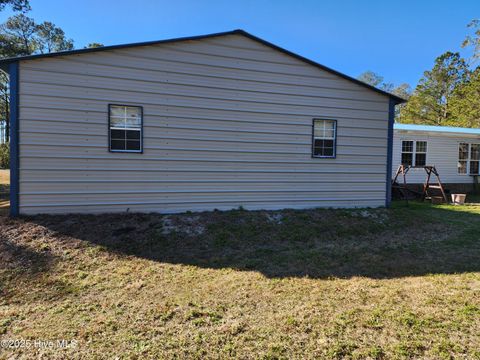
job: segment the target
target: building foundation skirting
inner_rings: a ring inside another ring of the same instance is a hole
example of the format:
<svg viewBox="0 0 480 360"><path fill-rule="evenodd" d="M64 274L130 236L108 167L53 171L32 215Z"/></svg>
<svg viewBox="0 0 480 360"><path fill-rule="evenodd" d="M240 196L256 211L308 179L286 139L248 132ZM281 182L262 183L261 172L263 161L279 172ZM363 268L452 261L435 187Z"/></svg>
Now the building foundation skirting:
<svg viewBox="0 0 480 360"><path fill-rule="evenodd" d="M442 183L446 192L449 193L475 193L480 191L480 184L478 185L471 183ZM417 183L407 184L407 188L411 190L420 194L423 192L423 184ZM436 190L431 190L434 194Z"/></svg>

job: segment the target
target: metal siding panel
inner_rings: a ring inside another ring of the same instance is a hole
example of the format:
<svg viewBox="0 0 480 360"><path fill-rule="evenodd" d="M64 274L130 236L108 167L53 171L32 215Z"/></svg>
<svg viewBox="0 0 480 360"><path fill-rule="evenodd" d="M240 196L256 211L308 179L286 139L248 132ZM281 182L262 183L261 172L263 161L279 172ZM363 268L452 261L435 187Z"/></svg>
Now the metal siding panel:
<svg viewBox="0 0 480 360"><path fill-rule="evenodd" d="M322 97L294 93L264 92L251 90L243 91L239 89L215 88L205 86L200 93L199 86L187 86L168 83L162 84L155 82L137 81L122 79L76 76L71 76L67 79L63 77L63 81L50 78L37 80L29 76L29 82L24 82L22 89L24 94L36 94L41 90L49 95L64 95L66 87L71 88L71 82L75 83L78 90L93 94L97 91L108 92L108 91L134 93L146 96L147 102L149 96L162 96L170 99L174 97L177 99L190 98L206 100L211 99L215 100L240 101L251 103L265 103L285 105L341 108L387 112L389 107L383 102L359 100L340 98L334 98L330 95Z"/></svg>
<svg viewBox="0 0 480 360"><path fill-rule="evenodd" d="M325 78L332 78L331 76L325 77L325 71L322 71L312 66L307 66L301 61L285 61L284 55L280 56L273 52L262 53L261 56L254 56L258 59L249 59L244 57L242 50L227 48L223 51L222 56L206 54L211 48L207 44L202 45L197 41L197 45L201 46L203 53L198 49L192 49L195 45L186 47L182 44L171 44L168 46L157 47L153 46L137 48L134 57L147 61L166 61L196 66L197 65L233 69L237 70L275 74L288 74L292 73L298 76ZM115 50L114 53L123 56L132 56L131 49L123 49L119 50Z"/></svg>
<svg viewBox="0 0 480 360"><path fill-rule="evenodd" d="M199 109L213 109L260 113L267 113L293 115L308 115L318 113L322 116L340 116L344 117L383 120L388 112L387 109L381 110L374 109L375 105L365 108L358 108L358 101L347 100L342 103L336 100L319 98L316 105L304 105L299 102L289 104L281 101L271 102L259 99L255 100L242 100L240 96L236 98L206 97L201 95L195 96L183 96L163 94L144 93L122 90L108 90L96 88L91 88L38 84L22 82L22 89L20 93L22 97L34 96L45 101L49 101L45 98L54 98L61 99L66 102L73 101L112 102L141 103L145 106L184 107Z"/></svg>
<svg viewBox="0 0 480 360"><path fill-rule="evenodd" d="M364 87L339 77L333 79L309 76L300 77L293 73L278 73L273 76L267 73L235 68L210 66L199 64L182 64L177 62L147 59L139 59L135 57L134 52L131 56L109 53L104 53L77 55L64 58L39 59L29 64L29 68L54 72L59 71L66 73L70 71L77 73L82 70L85 75L96 66L106 68L102 72L104 76L125 77L125 73L142 71L149 72L154 76L159 73L165 76L169 73L203 77L227 79L283 85L304 86L315 88L325 88L354 91L367 97L388 103L388 99L383 95L368 91Z"/></svg>
<svg viewBox="0 0 480 360"><path fill-rule="evenodd" d="M296 83L292 84L269 81L262 81L258 78L251 80L232 77L222 77L216 73L201 74L197 73L182 73L162 71L158 70L154 71L137 68L130 68L114 67L107 65L88 64L88 71L80 65L86 65L66 58L63 62L47 69L37 66L35 62L29 63L23 70L30 81L42 83L63 84L69 84L70 78L81 84L91 84L98 82L125 80L143 83L144 88L156 83L159 87L169 85L179 88L192 86L196 88L207 88L271 94L294 94L298 96L307 96L368 101L381 103L385 103L384 98L378 94L350 88L336 89L321 81L317 81L314 85L308 86ZM69 77L65 77L67 73Z"/></svg>
<svg viewBox="0 0 480 360"><path fill-rule="evenodd" d="M214 203L234 203L238 207L245 203L256 203L259 205L263 202L272 202L283 203L284 207L288 207L290 203L301 202L326 201L333 203L336 201L363 201L380 200L383 206L385 199L385 191L376 192L368 191L363 193L357 192L311 192L297 193L290 191L287 193L281 192L275 193L259 192L233 192L227 193L217 192L203 193L199 191L191 191L193 192L165 194L140 194L136 193L132 194L102 194L98 193L82 194L41 194L37 195L25 194L21 194L26 203L21 206L42 208L45 207L45 198L48 198L48 206L61 206L67 209L76 209L83 206L104 205L116 205L125 209L132 205L155 205L160 211L163 205L170 204L183 204L188 206L188 204L201 203L205 204Z"/></svg>
<svg viewBox="0 0 480 360"><path fill-rule="evenodd" d="M149 203L120 205L116 204L100 204L67 206L49 205L48 209L48 213L55 214L78 213L97 214L115 212L150 212L179 213L189 211L211 211L212 209L223 210L228 210L239 207L238 202L192 202L179 204L169 203L153 204ZM301 209L321 207L349 208L362 207L378 207L379 202L384 202L384 197L377 199L369 197L369 199L355 200L345 200L319 199L313 198L309 200L295 200L266 201L257 202L243 201L240 203L246 210L276 210L288 208L291 209ZM45 212L45 205L38 206L26 206L22 207L22 213L26 215L31 215Z"/></svg>
<svg viewBox="0 0 480 360"><path fill-rule="evenodd" d="M296 121L305 124L306 116L311 117L311 112L300 112L296 113L292 112L286 113L278 111L270 111L266 112L254 111L249 106L247 109L221 108L207 107L206 104L191 103L183 106L179 106L170 104L162 105L154 104L148 104L149 114L155 116L162 116L173 119L180 118L229 120L268 122L273 124L280 123L291 123ZM31 95L23 94L22 99L28 104L22 108L26 110L33 109L50 109L52 113L57 111L84 112L87 116L93 112L107 114L105 110L105 101L100 101L89 99L82 99L53 97L38 95ZM370 117L362 111L343 111L343 109L332 109L321 107L313 112L316 117L334 117L338 119L347 119L350 121L359 121L359 127L362 127L360 121L366 120L377 121L380 128L383 128L383 122L388 113L374 113L375 117ZM116 95L115 102L128 100L127 96L120 98ZM230 100L229 105L236 104Z"/></svg>
<svg viewBox="0 0 480 360"><path fill-rule="evenodd" d="M383 205L385 200L385 168L387 149L388 99L342 78L312 67L247 39L239 40L235 37L177 44L169 47L159 46L28 61L21 64L22 99L20 144L21 150L21 212L27 214L42 212L68 212L149 211L172 212L199 210L226 209L242 205L250 209L299 208L321 206L346 207ZM108 153L107 104L112 102L144 106L144 154ZM338 122L337 159L311 159L311 120L320 117L333 118ZM224 56L205 55L211 45L213 53L225 50ZM265 69L266 64L274 64L270 72ZM250 60L244 59L250 53Z"/></svg>

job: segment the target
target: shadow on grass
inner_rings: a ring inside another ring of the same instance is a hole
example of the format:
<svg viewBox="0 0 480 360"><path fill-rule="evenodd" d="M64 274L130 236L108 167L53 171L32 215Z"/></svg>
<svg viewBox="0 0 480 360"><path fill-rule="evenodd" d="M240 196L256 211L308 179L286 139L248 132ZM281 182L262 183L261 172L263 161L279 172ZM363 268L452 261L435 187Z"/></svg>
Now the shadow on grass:
<svg viewBox="0 0 480 360"><path fill-rule="evenodd" d="M52 256L47 252L40 252L21 244L16 243L0 235L0 270L11 269L24 272L31 274L35 274L47 270L52 259Z"/></svg>
<svg viewBox="0 0 480 360"><path fill-rule="evenodd" d="M0 298L5 299L11 293L11 289L17 286L21 280L31 280L44 272L49 270L54 258L49 252L43 252L15 242L2 235L0 238Z"/></svg>
<svg viewBox="0 0 480 360"><path fill-rule="evenodd" d="M258 211L253 212L240 210L173 215L145 214L128 214L45 216L28 217L24 220L44 226L60 235L79 239L94 245L99 245L112 252L140 257L163 263L192 265L204 268L229 268L247 271L257 271L270 278L287 277L309 277L316 278L364 276L374 278L390 278L430 274L445 274L463 272L480 271L480 215L475 212L457 211L451 207L432 207L428 205L415 203L408 207L398 203L393 209L371 209L341 210L321 209L300 211L288 210L274 212Z"/></svg>

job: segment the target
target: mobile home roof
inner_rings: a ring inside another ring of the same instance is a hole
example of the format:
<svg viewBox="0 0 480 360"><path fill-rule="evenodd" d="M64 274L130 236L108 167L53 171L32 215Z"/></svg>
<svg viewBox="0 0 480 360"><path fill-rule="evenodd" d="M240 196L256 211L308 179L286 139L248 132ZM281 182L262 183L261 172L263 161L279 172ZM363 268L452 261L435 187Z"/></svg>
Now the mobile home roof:
<svg viewBox="0 0 480 360"><path fill-rule="evenodd" d="M410 124L406 124L394 123L394 130L406 131L419 132L429 132L451 134L455 134L480 135L480 128L468 128L456 127L440 126L424 125Z"/></svg>

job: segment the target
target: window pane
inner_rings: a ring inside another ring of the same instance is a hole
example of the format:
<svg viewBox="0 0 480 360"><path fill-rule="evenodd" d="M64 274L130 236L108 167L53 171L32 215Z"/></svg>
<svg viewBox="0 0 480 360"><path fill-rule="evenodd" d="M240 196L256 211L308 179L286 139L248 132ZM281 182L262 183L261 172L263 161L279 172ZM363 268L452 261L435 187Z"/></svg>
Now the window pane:
<svg viewBox="0 0 480 360"><path fill-rule="evenodd" d="M141 108L139 107L126 107L126 116L129 118L140 118L141 116Z"/></svg>
<svg viewBox="0 0 480 360"><path fill-rule="evenodd" d="M111 117L110 120L110 126L113 127L125 127L125 118L123 117Z"/></svg>
<svg viewBox="0 0 480 360"><path fill-rule="evenodd" d="M126 127L129 128L139 128L141 125L141 119L136 117L132 117L134 118L126 118Z"/></svg>
<svg viewBox="0 0 480 360"><path fill-rule="evenodd" d="M319 139L315 139L314 142L314 146L317 147L324 147L324 140Z"/></svg>
<svg viewBox="0 0 480 360"><path fill-rule="evenodd" d="M334 140L324 140L324 147L328 147L333 148L334 144Z"/></svg>
<svg viewBox="0 0 480 360"><path fill-rule="evenodd" d="M136 131L128 130L130 131L126 131L126 136L128 140L139 140L140 138L140 131Z"/></svg>
<svg viewBox="0 0 480 360"><path fill-rule="evenodd" d="M478 144L471 144L471 147L470 152L471 150L470 159L473 160L480 160L480 145Z"/></svg>
<svg viewBox="0 0 480 360"><path fill-rule="evenodd" d="M314 131L314 136L317 137L322 137L322 138L324 137L325 131L323 127L324 126L315 126Z"/></svg>
<svg viewBox="0 0 480 360"><path fill-rule="evenodd" d="M425 166L426 164L426 154L424 153L417 153L415 156L415 166Z"/></svg>
<svg viewBox="0 0 480 360"><path fill-rule="evenodd" d="M474 175L478 175L479 173L479 162L477 161L471 161L470 164L470 174Z"/></svg>
<svg viewBox="0 0 480 360"><path fill-rule="evenodd" d="M113 116L111 117L116 116L124 118L125 116L125 107L121 106L110 106L110 115Z"/></svg>
<svg viewBox="0 0 480 360"><path fill-rule="evenodd" d="M326 130L324 134L324 137L327 138L333 139L334 137L334 130Z"/></svg>
<svg viewBox="0 0 480 360"><path fill-rule="evenodd" d="M410 153L402 153L401 159L402 163L402 165L406 166L411 165L412 165L412 154Z"/></svg>
<svg viewBox="0 0 480 360"><path fill-rule="evenodd" d="M326 130L334 130L335 128L335 121L331 120L324 120Z"/></svg>
<svg viewBox="0 0 480 360"><path fill-rule="evenodd" d="M314 155L317 156L321 156L330 157L334 156L334 149L332 148L326 148L322 147L324 148L315 148L314 151Z"/></svg>
<svg viewBox="0 0 480 360"><path fill-rule="evenodd" d="M467 162L465 161L459 161L458 164L458 173L461 174L466 174L467 172Z"/></svg>
<svg viewBox="0 0 480 360"><path fill-rule="evenodd" d="M125 139L126 133L126 131L124 130L116 130L112 129L111 132L111 139Z"/></svg>
<svg viewBox="0 0 480 360"><path fill-rule="evenodd" d="M468 158L468 144L464 143L460 143L462 144L459 144L459 159L462 160L467 160Z"/></svg>
<svg viewBox="0 0 480 360"><path fill-rule="evenodd" d="M315 129L323 129L324 127L324 120L314 120L314 125Z"/></svg>
<svg viewBox="0 0 480 360"><path fill-rule="evenodd" d="M333 148L324 148L323 151L323 156L332 156L334 155Z"/></svg>
<svg viewBox="0 0 480 360"><path fill-rule="evenodd" d="M466 152L460 152L459 156L459 160L468 160L468 151Z"/></svg>
<svg viewBox="0 0 480 360"><path fill-rule="evenodd" d="M402 152L413 152L413 141L402 141Z"/></svg>
<svg viewBox="0 0 480 360"><path fill-rule="evenodd" d="M416 152L426 153L427 149L427 142L423 141L417 141L416 144Z"/></svg>
<svg viewBox="0 0 480 360"><path fill-rule="evenodd" d="M126 150L126 144L124 140L111 140L111 150Z"/></svg>
<svg viewBox="0 0 480 360"><path fill-rule="evenodd" d="M128 140L127 143L127 150L140 150L140 141L133 141Z"/></svg>

